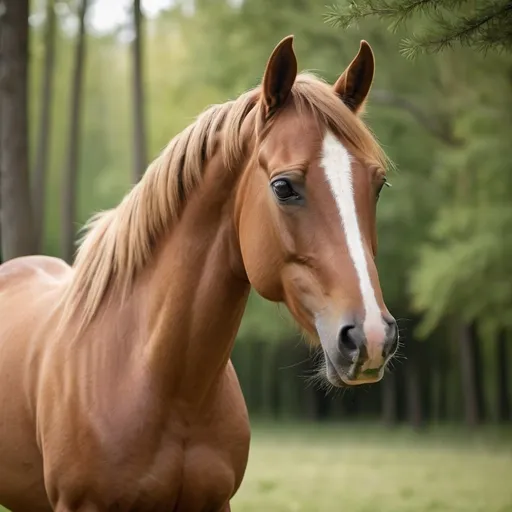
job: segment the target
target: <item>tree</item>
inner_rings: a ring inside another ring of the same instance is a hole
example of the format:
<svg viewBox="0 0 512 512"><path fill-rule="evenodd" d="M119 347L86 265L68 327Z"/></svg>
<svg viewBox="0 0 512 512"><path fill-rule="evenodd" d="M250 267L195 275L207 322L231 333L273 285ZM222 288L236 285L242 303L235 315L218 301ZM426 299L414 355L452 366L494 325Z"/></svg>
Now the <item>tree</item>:
<svg viewBox="0 0 512 512"><path fill-rule="evenodd" d="M389 372L384 378L381 385L382 397L382 404L381 417L385 426L394 426L397 422L398 419L397 414L397 403L396 382L396 378L394 372Z"/></svg>
<svg viewBox="0 0 512 512"><path fill-rule="evenodd" d="M133 131L134 156L133 169L133 181L136 183L142 176L147 165L146 146L146 136L144 112L144 92L143 83L141 27L142 19L140 0L133 0L133 13L134 37L132 45L133 59L133 107L134 115L133 120L134 124Z"/></svg>
<svg viewBox="0 0 512 512"><path fill-rule="evenodd" d="M459 338L461 361L461 373L464 403L465 418L467 426L474 427L481 423L483 415L483 408L482 385L480 373L481 360L475 324L462 324L459 328Z"/></svg>
<svg viewBox="0 0 512 512"><path fill-rule="evenodd" d="M465 0L352 0L333 6L326 14L327 21L337 26L346 28L363 19L374 16L391 22L391 27L395 28L416 14L430 14L431 21L425 24L419 34L402 40L403 53L413 57L418 51L437 52L456 43L482 51L510 49L512 42L512 2L508 0L480 0L476 2Z"/></svg>
<svg viewBox="0 0 512 512"><path fill-rule="evenodd" d="M29 31L28 24L29 4L28 0L6 0L0 5L4 8L0 16L0 110L1 114L0 125L1 129L0 140L0 197L1 211L0 218L2 237L2 259L6 260L35 252L33 220L30 198L28 160L28 106L27 102L28 82L28 64L29 58L28 49Z"/></svg>
<svg viewBox="0 0 512 512"><path fill-rule="evenodd" d="M497 339L496 356L497 369L496 374L497 403L498 413L498 420L502 422L506 422L512 419L508 386L508 373L507 369L508 363L507 337L508 334L506 330L502 328L498 333Z"/></svg>
<svg viewBox="0 0 512 512"><path fill-rule="evenodd" d="M88 0L81 0L79 11L79 32L75 52L69 114L69 135L66 158L63 170L62 209L62 215L61 219L62 225L62 256L66 261L72 262L74 251L75 229L74 224L76 216L76 190L78 167L81 106L86 35L85 26L87 6Z"/></svg>
<svg viewBox="0 0 512 512"><path fill-rule="evenodd" d="M32 201L34 213L35 233L37 250L40 251L44 236L44 224L45 214L46 192L47 165L51 130L51 120L53 80L55 53L55 31L56 19L54 5L54 0L47 0L46 13L46 27L44 40L45 50L45 54L43 76L41 88L41 110L39 122L39 129L34 170L32 193Z"/></svg>

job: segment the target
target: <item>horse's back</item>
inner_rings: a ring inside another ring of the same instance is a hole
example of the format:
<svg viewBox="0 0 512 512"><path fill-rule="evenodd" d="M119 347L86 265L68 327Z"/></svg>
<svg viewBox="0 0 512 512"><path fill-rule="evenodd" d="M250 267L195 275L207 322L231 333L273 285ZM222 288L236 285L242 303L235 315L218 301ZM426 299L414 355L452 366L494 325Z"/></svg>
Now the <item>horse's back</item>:
<svg viewBox="0 0 512 512"><path fill-rule="evenodd" d="M71 274L71 267L61 260L52 257L38 256L28 256L14 259L0 265L0 316L2 320L0 324L0 347L14 337L21 339L31 337L33 333L39 329L54 308L68 278Z"/></svg>
<svg viewBox="0 0 512 512"><path fill-rule="evenodd" d="M0 503L16 510L44 508L46 499L42 476L42 461L36 441L35 410L38 376L44 354L44 347L58 300L71 271L70 267L62 261L55 258L39 256L31 256L14 259L0 265L0 462ZM37 497L40 503L21 503L13 500L24 496Z"/></svg>
<svg viewBox="0 0 512 512"><path fill-rule="evenodd" d="M53 257L43 256L25 256L10 260L0 265L0 294L8 292L13 287L27 284L27 280L29 281L34 278L38 281L44 281L46 279L50 282L61 279L70 273L71 267L62 260Z"/></svg>

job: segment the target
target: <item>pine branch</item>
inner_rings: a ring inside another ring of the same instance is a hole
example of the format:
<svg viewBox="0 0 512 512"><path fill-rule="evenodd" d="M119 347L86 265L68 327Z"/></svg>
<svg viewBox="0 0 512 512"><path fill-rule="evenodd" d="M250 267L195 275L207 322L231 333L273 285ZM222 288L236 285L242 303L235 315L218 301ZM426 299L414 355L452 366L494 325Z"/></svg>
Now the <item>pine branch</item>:
<svg viewBox="0 0 512 512"><path fill-rule="evenodd" d="M370 1L363 1L351 0L348 6L333 5L329 7L324 17L325 21L335 27L342 28L349 28L359 21L368 17L375 16L382 18L393 18L396 14L396 8L390 6L389 2L384 0Z"/></svg>
<svg viewBox="0 0 512 512"><path fill-rule="evenodd" d="M430 8L435 12L441 8L448 9L452 9L461 4L465 3L466 0L398 0L391 1L386 0L350 0L348 5L339 5L335 4L329 7L324 17L326 22L336 27L343 28L348 28L356 24L357 22L366 18L375 16L381 19L386 19L392 22L391 27L392 31L396 29L415 14L426 14Z"/></svg>
<svg viewBox="0 0 512 512"><path fill-rule="evenodd" d="M492 48L503 50L512 47L512 0L491 0L474 7L469 15L464 12L468 10L469 0L350 0L349 4L331 6L325 16L326 22L336 27L347 28L366 18L374 17L391 22L389 28L394 31L414 15L424 15L431 19L425 32L402 40L402 53L410 59L420 52L431 53L438 52L457 43L463 46L471 46L480 51L486 51Z"/></svg>
<svg viewBox="0 0 512 512"><path fill-rule="evenodd" d="M507 1L505 6L492 5L479 8L470 16L462 16L452 23L444 18L442 13L438 13L435 20L435 25L439 27L434 35L428 33L408 39L402 41L402 53L410 59L420 52L427 53L436 53L453 46L456 42L463 46L472 46L481 51L486 51L492 47L505 46L512 44L511 32L512 16L512 2Z"/></svg>

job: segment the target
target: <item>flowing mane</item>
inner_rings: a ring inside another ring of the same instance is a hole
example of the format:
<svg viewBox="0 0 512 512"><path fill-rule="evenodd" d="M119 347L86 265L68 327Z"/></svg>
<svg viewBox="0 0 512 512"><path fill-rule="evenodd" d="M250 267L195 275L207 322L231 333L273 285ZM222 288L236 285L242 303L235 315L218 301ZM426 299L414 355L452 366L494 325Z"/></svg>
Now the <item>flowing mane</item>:
<svg viewBox="0 0 512 512"><path fill-rule="evenodd" d="M64 296L64 322L79 314L79 327L84 328L94 318L108 290L113 287L123 293L128 292L135 278L151 259L154 246L171 228L178 219L191 192L200 184L205 163L217 151L221 151L226 169L233 169L244 155L240 134L242 123L253 108L257 107L260 97L260 86L226 103L212 106L202 113L191 125L174 137L163 151L149 166L141 181L135 185L116 208L97 214L86 224L74 264L74 275ZM313 75L304 73L298 75L292 90L292 97L298 111L309 110L325 125L343 136L349 150L369 163L385 169L390 162L365 123L345 107L329 85Z"/></svg>

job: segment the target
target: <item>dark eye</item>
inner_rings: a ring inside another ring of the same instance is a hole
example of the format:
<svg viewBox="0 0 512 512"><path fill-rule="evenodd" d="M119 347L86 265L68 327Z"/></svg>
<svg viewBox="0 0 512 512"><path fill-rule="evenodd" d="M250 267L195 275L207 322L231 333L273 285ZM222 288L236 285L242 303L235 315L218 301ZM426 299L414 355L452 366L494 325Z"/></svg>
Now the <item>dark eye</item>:
<svg viewBox="0 0 512 512"><path fill-rule="evenodd" d="M292 199L297 199L301 197L296 193L289 181L285 179L279 178L272 182L271 186L272 186L273 191L277 198L281 201L286 201Z"/></svg>

